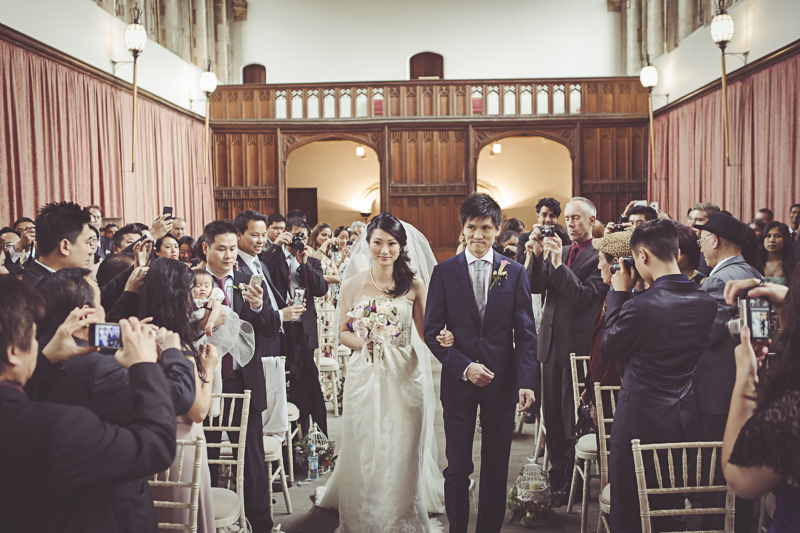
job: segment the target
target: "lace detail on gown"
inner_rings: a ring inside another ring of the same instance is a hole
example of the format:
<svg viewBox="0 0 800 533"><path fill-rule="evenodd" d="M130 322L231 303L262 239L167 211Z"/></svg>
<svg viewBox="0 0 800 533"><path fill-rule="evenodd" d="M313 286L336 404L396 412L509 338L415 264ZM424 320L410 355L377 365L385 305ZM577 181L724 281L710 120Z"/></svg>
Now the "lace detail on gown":
<svg viewBox="0 0 800 533"><path fill-rule="evenodd" d="M373 364L366 349L353 354L349 365L344 394L343 431L336 468L326 486L317 491L318 506L339 509L340 523L337 533L357 532L384 533L423 533L442 530L438 521L429 520L422 494L423 490L420 474L423 462L423 425L425 398L425 384L417 357L411 345L413 303L404 297L393 298L398 311L399 321L403 326L403 333L381 347L381 357L375 356Z"/></svg>

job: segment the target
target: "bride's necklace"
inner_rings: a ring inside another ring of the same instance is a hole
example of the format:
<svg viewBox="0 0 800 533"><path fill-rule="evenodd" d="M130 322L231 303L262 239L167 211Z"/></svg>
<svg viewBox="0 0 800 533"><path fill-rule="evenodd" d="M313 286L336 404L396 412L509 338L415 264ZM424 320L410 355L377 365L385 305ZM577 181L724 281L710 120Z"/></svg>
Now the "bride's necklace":
<svg viewBox="0 0 800 533"><path fill-rule="evenodd" d="M376 282L373 275L372 268L370 268L370 272L369 270L371 280L375 288L382 292L386 294L390 294L392 290L395 286L395 282L393 281L391 285L391 286L386 289L379 287Z"/></svg>

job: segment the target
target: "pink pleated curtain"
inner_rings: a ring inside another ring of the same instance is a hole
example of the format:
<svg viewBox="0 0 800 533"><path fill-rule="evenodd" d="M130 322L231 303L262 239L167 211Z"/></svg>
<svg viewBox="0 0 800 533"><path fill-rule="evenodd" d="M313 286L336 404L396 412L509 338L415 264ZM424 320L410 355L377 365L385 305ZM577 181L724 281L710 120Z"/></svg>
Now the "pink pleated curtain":
<svg viewBox="0 0 800 533"><path fill-rule="evenodd" d="M140 98L137 104L137 147L135 173L131 173L131 93L0 40L0 187L7 193L0 202L0 227L22 216L34 218L40 206L51 201L70 200L82 205L99 204L107 217L121 217L124 223L141 222L149 225L165 206L172 206L176 216L186 218L191 235L199 235L205 223L214 219L212 179L203 177L204 124L153 102Z"/></svg>
<svg viewBox="0 0 800 533"><path fill-rule="evenodd" d="M687 210L695 202L714 202L746 222L760 209L766 207L774 210L776 219L788 223L789 206L800 201L800 68L800 55L795 55L728 85L728 100L730 143L730 167L725 159L721 89L700 97L655 118L656 180L650 172L649 181L650 196L667 212L679 221L685 222Z"/></svg>

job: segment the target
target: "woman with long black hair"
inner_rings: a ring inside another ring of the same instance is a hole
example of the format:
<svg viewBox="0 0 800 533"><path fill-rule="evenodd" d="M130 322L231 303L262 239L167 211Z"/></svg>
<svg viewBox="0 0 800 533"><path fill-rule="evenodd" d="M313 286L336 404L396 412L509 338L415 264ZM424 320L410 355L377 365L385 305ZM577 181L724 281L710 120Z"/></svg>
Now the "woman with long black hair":
<svg viewBox="0 0 800 533"><path fill-rule="evenodd" d="M789 229L787 225L777 221L773 221L765 227L759 240L759 252L764 268L764 274L768 281L787 286L795 268L796 262Z"/></svg>
<svg viewBox="0 0 800 533"><path fill-rule="evenodd" d="M213 378L218 357L215 346L205 344L199 352L194 346L201 333L200 325L192 320L192 289L195 283L195 274L181 262L165 257L157 258L150 266L141 289L140 317L151 317L154 325L165 328L178 334L180 338L182 349L195 366L196 395L194 403L188 413L177 417L177 430L176 439L193 440L198 436L203 436L202 423L210 409ZM211 479L206 456L204 452L202 469L197 531L209 533L214 533L214 513L211 492ZM155 499L188 501L188 489L157 488L152 488ZM188 511L158 508L157 515L159 522L187 522ZM184 455L183 482L191 479L193 454L188 453ZM174 463L170 475L172 480L177 477L177 463Z"/></svg>

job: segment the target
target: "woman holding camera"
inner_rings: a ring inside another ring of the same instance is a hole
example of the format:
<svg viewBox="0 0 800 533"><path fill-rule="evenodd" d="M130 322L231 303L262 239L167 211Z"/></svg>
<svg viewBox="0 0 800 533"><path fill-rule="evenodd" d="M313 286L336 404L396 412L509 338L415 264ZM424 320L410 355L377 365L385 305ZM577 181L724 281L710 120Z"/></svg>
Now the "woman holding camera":
<svg viewBox="0 0 800 533"><path fill-rule="evenodd" d="M728 484L738 497L754 499L770 491L776 492L776 505L770 532L800 531L800 274L796 269L788 287L752 279L727 282L725 290L725 299L729 305L735 305L737 297L756 297L767 298L774 308L778 309L783 331L776 345L776 353L770 357L763 372L757 375L768 350L766 343L751 342L751 332L748 327L742 326L740 345L735 349L736 365L736 377L722 450L723 473Z"/></svg>
<svg viewBox="0 0 800 533"><path fill-rule="evenodd" d="M313 256L321 261L324 279L329 285L329 289L326 295L315 299L318 309L324 302L333 305L334 299L333 291L331 287L340 285L341 279L337 266L331 258L331 253L335 250L339 249L339 240L333 237L333 233L331 228L328 224L321 222L314 227L309 240L312 246L315 251Z"/></svg>

